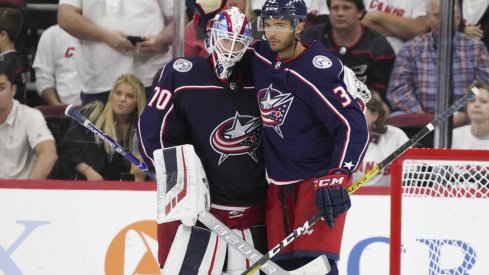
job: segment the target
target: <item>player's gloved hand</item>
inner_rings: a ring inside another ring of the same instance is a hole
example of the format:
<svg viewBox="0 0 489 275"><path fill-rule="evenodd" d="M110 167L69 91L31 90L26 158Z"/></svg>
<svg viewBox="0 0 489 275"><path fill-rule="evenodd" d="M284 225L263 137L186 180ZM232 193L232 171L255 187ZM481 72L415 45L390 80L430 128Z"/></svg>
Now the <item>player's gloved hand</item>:
<svg viewBox="0 0 489 275"><path fill-rule="evenodd" d="M206 30L207 22L215 16L219 11L223 9L227 1L228 0L186 0L186 5L188 9L194 13L194 23L199 25L204 31Z"/></svg>
<svg viewBox="0 0 489 275"><path fill-rule="evenodd" d="M320 210L323 218L329 227L333 228L335 224L334 219L351 207L351 201L347 189L351 184L351 178L349 173L346 169L336 168L335 169L331 169L327 175L317 178L313 181L316 192L316 204Z"/></svg>

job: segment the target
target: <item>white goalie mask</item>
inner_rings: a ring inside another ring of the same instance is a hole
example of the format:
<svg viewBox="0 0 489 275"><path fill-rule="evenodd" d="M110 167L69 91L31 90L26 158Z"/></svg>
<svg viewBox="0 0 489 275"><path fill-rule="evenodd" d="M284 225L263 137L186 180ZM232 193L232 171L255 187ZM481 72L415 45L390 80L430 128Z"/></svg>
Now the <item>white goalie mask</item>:
<svg viewBox="0 0 489 275"><path fill-rule="evenodd" d="M244 14L240 12L238 8L235 7L219 12L209 23L207 31L206 48L210 55L214 63L216 74L221 79L228 79L231 74L233 67L239 62L253 40L252 35L251 26L248 20Z"/></svg>

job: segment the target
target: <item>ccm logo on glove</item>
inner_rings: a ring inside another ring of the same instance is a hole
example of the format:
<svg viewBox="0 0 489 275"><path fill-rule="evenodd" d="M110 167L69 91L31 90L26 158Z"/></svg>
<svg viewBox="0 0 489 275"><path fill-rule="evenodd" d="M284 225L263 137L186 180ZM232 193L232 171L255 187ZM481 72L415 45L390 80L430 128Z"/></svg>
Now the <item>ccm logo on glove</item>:
<svg viewBox="0 0 489 275"><path fill-rule="evenodd" d="M348 180L346 175L337 175L329 178L313 180L315 189L331 186L342 186L344 182L345 182Z"/></svg>

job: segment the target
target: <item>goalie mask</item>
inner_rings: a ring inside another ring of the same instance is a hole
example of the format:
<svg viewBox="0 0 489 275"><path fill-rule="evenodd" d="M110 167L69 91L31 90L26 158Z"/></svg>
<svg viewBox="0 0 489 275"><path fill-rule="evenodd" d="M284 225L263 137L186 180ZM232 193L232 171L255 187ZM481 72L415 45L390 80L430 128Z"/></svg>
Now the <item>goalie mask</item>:
<svg viewBox="0 0 489 275"><path fill-rule="evenodd" d="M210 55L218 78L226 80L229 78L232 72L232 68L239 62L246 51L249 45L253 41L252 35L251 26L245 15L236 8L231 8L220 12L210 21L207 29L206 48Z"/></svg>

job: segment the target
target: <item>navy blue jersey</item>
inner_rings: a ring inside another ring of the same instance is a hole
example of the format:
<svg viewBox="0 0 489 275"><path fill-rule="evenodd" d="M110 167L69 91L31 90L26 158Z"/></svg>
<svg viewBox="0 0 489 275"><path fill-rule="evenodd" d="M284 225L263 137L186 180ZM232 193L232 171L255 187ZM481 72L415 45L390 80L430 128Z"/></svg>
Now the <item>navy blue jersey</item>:
<svg viewBox="0 0 489 275"><path fill-rule="evenodd" d="M259 41L254 44L255 54L252 63L255 85L258 92L257 97L263 122L262 137L267 175L270 181L281 185L324 174L328 169L340 167L353 171L361 161L367 146L368 132L366 121L359 104L349 94L343 81L343 64L320 43L305 40L300 42L307 48L296 59L281 61L269 47L267 41Z"/></svg>
<svg viewBox="0 0 489 275"><path fill-rule="evenodd" d="M154 87L153 95L140 117L139 126L140 152L149 165L153 166L153 153L156 149L191 143L201 160L209 181L211 199L213 203L228 205L246 206L264 202L267 186L260 143L261 127L260 115L256 100L256 92L251 80L249 64L241 61L231 78L236 80L225 84L218 80L208 59L199 57L173 59L163 70Z"/></svg>

